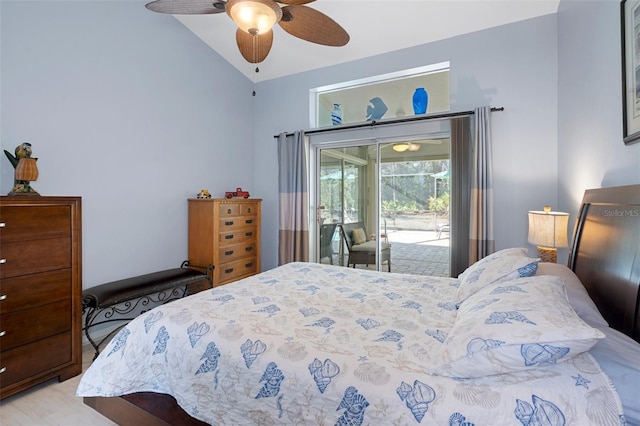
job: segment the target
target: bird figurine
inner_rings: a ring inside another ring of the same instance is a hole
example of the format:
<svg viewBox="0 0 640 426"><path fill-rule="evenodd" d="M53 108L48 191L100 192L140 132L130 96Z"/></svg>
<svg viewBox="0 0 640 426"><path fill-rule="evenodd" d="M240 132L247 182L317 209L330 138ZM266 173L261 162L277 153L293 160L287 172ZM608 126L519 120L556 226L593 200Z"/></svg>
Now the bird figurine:
<svg viewBox="0 0 640 426"><path fill-rule="evenodd" d="M380 97L375 97L369 101L372 105L367 106L367 114L366 121L376 121L381 119L387 111L387 107Z"/></svg>
<svg viewBox="0 0 640 426"><path fill-rule="evenodd" d="M18 145L15 149L15 155L18 159L23 158L30 158L32 154L32 146L29 142L25 142L20 145Z"/></svg>
<svg viewBox="0 0 640 426"><path fill-rule="evenodd" d="M14 149L15 155L12 154L6 150L3 151L15 170L22 159L30 159L31 170L34 170L37 179L37 166L35 162L38 158L31 158L32 152L32 143L24 142ZM14 185L11 191L8 195L40 195L37 191L30 186L30 182L27 180L16 179L14 173Z"/></svg>
<svg viewBox="0 0 640 426"><path fill-rule="evenodd" d="M30 158L32 154L32 148L30 143L25 142L15 147L15 156L6 150L4 150L5 154L14 168L15 169L18 163L20 158Z"/></svg>

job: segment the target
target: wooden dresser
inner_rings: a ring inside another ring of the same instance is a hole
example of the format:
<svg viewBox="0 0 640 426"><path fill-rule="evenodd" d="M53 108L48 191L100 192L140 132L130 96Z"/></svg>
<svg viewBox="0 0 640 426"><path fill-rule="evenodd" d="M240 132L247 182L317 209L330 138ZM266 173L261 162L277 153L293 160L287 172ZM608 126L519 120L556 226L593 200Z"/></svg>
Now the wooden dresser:
<svg viewBox="0 0 640 426"><path fill-rule="evenodd" d="M82 291L81 266L81 201L80 197L4 196L0 198L0 399L4 398L55 377L62 381L80 374L82 370L81 322L82 312L81 295Z"/></svg>
<svg viewBox="0 0 640 426"><path fill-rule="evenodd" d="M260 244L261 200L236 198L228 199L189 199L188 228L188 258L190 265L205 267L210 264L214 264L213 277L214 286L228 283L260 272Z"/></svg>

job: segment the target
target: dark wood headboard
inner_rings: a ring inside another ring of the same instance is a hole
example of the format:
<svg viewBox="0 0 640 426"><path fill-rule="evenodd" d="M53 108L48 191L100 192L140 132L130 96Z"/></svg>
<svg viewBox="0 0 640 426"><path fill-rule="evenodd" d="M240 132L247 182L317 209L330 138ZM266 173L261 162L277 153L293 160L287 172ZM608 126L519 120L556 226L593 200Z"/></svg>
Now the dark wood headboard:
<svg viewBox="0 0 640 426"><path fill-rule="evenodd" d="M640 185L626 186L592 189L585 191L576 224L568 265L580 279L611 328L619 330L640 343Z"/></svg>

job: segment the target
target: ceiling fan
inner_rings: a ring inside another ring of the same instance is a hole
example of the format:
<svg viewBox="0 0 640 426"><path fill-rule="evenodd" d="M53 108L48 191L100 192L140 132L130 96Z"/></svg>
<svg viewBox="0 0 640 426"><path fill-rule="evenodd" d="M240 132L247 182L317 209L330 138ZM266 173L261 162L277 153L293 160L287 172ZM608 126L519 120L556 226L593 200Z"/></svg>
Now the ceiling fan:
<svg viewBox="0 0 640 426"><path fill-rule="evenodd" d="M155 12L169 14L182 14L186 15L227 13L238 27L236 31L236 42L243 57L250 63L260 63L266 58L272 46L273 40L273 33L272 28L277 22L283 30L296 37L313 43L330 46L343 46L347 44L350 38L348 33L332 19L323 13L303 5L316 0L243 0L242 0L156 0L146 4L146 8ZM286 5L281 7L278 3Z"/></svg>

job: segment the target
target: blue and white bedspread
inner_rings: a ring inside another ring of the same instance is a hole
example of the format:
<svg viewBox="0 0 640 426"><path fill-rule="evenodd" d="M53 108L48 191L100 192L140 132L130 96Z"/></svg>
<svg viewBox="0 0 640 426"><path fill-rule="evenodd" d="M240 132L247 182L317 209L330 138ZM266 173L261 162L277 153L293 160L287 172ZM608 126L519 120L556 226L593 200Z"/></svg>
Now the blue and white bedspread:
<svg viewBox="0 0 640 426"><path fill-rule="evenodd" d="M625 423L618 395L588 352L554 365L527 370L472 379L456 379L428 374L429 366L456 318L457 279L427 277L375 272L309 263L292 263L243 280L160 306L138 317L117 334L83 376L76 395L113 397L139 391L171 394L189 415L213 425L414 425L418 424L457 425L617 425Z"/></svg>

